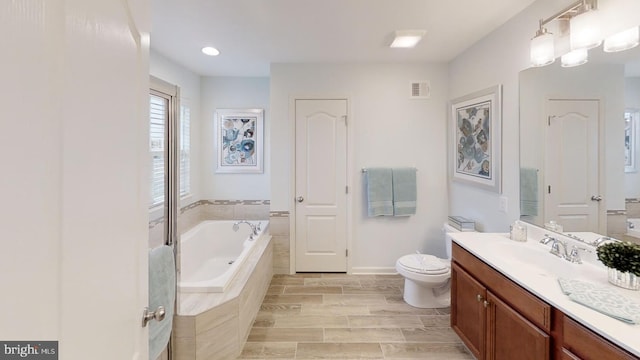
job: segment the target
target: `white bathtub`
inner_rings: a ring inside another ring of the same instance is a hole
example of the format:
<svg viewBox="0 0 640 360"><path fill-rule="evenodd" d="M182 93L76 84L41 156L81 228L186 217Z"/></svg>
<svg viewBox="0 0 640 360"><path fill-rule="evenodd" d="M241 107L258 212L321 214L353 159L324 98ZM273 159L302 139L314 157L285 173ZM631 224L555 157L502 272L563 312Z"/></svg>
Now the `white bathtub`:
<svg viewBox="0 0 640 360"><path fill-rule="evenodd" d="M219 293L225 291L238 271L243 265L245 260L254 248L254 245L267 227L268 221L251 221L255 226L259 226L261 230L254 240L250 240L251 229L247 224L240 224L237 232L233 232L233 224L237 221L203 221L182 235L180 242L180 273L178 285L178 290L183 293Z"/></svg>
<svg viewBox="0 0 640 360"><path fill-rule="evenodd" d="M640 238L640 218L628 218L627 221L627 235L632 236L638 238Z"/></svg>

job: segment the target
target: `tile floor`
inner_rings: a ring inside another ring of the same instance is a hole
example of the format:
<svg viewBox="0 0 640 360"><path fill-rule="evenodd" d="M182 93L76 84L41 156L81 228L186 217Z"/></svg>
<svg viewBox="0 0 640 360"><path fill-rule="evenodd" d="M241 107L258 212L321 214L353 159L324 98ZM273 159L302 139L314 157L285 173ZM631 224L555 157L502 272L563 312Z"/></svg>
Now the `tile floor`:
<svg viewBox="0 0 640 360"><path fill-rule="evenodd" d="M446 360L473 359L449 325L449 309L418 309L405 304L402 298L403 278L397 275L297 274L293 275L275 275L252 328L245 346L239 359L437 359Z"/></svg>

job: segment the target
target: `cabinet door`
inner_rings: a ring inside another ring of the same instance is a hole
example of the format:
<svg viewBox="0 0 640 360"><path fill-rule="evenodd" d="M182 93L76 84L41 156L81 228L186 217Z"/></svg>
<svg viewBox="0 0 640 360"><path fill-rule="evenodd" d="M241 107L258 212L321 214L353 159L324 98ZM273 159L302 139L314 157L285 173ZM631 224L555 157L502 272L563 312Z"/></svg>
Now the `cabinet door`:
<svg viewBox="0 0 640 360"><path fill-rule="evenodd" d="M483 305L486 297L486 288L460 267L454 262L452 266L451 309L451 325L453 329L463 341L475 357L480 360L485 358L486 330L486 311Z"/></svg>
<svg viewBox="0 0 640 360"><path fill-rule="evenodd" d="M548 360L550 357L550 336L545 333L491 293L487 291L487 299L489 303L488 310L488 340L487 359L504 360L508 359L529 360Z"/></svg>
<svg viewBox="0 0 640 360"><path fill-rule="evenodd" d="M583 360L578 357L578 356L574 354L570 351L564 348L563 347L560 360Z"/></svg>

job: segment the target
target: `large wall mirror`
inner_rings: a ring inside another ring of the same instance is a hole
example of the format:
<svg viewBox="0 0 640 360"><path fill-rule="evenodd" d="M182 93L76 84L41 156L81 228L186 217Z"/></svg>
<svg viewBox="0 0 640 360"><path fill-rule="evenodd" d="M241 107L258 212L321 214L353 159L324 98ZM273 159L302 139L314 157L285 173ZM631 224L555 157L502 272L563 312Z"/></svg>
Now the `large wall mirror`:
<svg viewBox="0 0 640 360"><path fill-rule="evenodd" d="M557 231L570 232L588 231L613 236L626 232L627 199L640 198L640 177L637 164L630 164L638 160L638 124L630 124L637 115L629 115L640 110L640 46L626 52L604 53L600 48L590 50L588 63L577 67L562 68L559 61L544 67L527 69L521 72L519 79L520 140L520 207L522 220L540 226L554 222L560 225Z"/></svg>

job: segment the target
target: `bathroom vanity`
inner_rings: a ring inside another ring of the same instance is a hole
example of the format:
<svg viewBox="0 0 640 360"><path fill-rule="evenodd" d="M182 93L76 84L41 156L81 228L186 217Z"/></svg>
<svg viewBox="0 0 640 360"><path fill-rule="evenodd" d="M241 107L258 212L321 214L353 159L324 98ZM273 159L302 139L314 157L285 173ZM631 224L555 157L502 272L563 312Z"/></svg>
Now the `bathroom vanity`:
<svg viewBox="0 0 640 360"><path fill-rule="evenodd" d="M573 264L549 254L545 247L534 242L519 243L509 240L505 234L464 233L452 235L454 242L452 252L451 325L477 359L595 359L640 359L640 325L631 325L607 316L570 300L560 289L556 278L561 276L606 284L606 272L590 264ZM612 290L632 296L633 300L640 303L640 294L611 286Z"/></svg>

